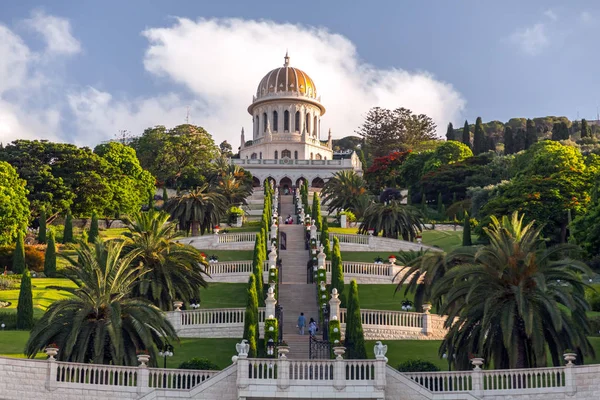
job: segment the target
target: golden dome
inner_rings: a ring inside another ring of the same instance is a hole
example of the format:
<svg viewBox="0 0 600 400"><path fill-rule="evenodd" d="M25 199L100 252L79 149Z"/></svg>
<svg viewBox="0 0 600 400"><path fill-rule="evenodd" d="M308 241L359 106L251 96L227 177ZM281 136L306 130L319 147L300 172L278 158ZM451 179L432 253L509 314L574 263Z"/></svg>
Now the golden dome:
<svg viewBox="0 0 600 400"><path fill-rule="evenodd" d="M291 95L307 97L317 100L317 91L313 80L306 73L299 69L289 66L289 58L286 52L284 67L274 69L265 75L258 85L256 99L275 94L285 95L286 93Z"/></svg>

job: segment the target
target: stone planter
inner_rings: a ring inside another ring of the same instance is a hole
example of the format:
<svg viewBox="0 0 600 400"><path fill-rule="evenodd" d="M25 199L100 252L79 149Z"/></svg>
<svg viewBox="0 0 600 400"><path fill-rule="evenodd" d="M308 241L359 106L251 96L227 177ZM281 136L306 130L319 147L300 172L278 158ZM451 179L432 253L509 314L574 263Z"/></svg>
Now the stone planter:
<svg viewBox="0 0 600 400"><path fill-rule="evenodd" d="M344 358L342 357L345 352L346 348L342 346L337 346L333 348L333 351L336 356L336 360L341 360Z"/></svg>
<svg viewBox="0 0 600 400"><path fill-rule="evenodd" d="M236 217L236 221L234 225L234 226L240 228L238 227L242 227L243 222L243 218L242 216L238 216Z"/></svg>
<svg viewBox="0 0 600 400"><path fill-rule="evenodd" d="M479 370L483 364L484 363L484 359L479 357L476 357L471 359L471 362L474 367L475 370Z"/></svg>
<svg viewBox="0 0 600 400"><path fill-rule="evenodd" d="M567 361L567 365L573 365L573 361L575 361L577 357L576 353L564 353L563 356L565 361Z"/></svg>
<svg viewBox="0 0 600 400"><path fill-rule="evenodd" d="M181 301L174 301L173 304L175 308L175 311L181 311L181 307L183 306L183 302Z"/></svg>
<svg viewBox="0 0 600 400"><path fill-rule="evenodd" d="M58 352L59 349L55 347L46 347L45 350L46 356L47 354L49 358L47 359L51 360L55 360L55 356L59 353Z"/></svg>
<svg viewBox="0 0 600 400"><path fill-rule="evenodd" d="M286 354L289 353L289 347L287 346L279 346L277 349L279 358L284 359L288 358L287 357Z"/></svg>
<svg viewBox="0 0 600 400"><path fill-rule="evenodd" d="M395 264L396 262L396 258L389 258L388 260L390 264Z"/></svg>
<svg viewBox="0 0 600 400"><path fill-rule="evenodd" d="M429 314L431 309L432 309L432 305L430 303L426 303L422 305L423 311L425 314Z"/></svg>
<svg viewBox="0 0 600 400"><path fill-rule="evenodd" d="M139 366L146 366L150 359L150 355L146 354L138 354L137 357L139 364L140 362Z"/></svg>

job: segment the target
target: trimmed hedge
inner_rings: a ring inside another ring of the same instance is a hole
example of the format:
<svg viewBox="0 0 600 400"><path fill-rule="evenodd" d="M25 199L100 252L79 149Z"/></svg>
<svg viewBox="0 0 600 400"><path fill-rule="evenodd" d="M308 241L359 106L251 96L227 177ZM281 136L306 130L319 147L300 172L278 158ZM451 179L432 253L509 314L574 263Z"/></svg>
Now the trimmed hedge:
<svg viewBox="0 0 600 400"><path fill-rule="evenodd" d="M268 318L265 320L265 324L264 343L265 355L270 358L275 358L278 354L274 351L274 355L267 355L267 346L269 339L273 340L274 344L277 344L278 340L278 322L276 318Z"/></svg>
<svg viewBox="0 0 600 400"><path fill-rule="evenodd" d="M330 320L329 323L329 340L333 345L334 346L340 346L342 345L341 336L341 325L339 320Z"/></svg>
<svg viewBox="0 0 600 400"><path fill-rule="evenodd" d="M436 365L431 362L419 359L414 360L408 360L402 363L397 367L398 371L403 372L430 372L441 371Z"/></svg>
<svg viewBox="0 0 600 400"><path fill-rule="evenodd" d="M221 368L208 359L200 358L193 358L189 360L181 363L178 367L180 369L203 370L220 370Z"/></svg>

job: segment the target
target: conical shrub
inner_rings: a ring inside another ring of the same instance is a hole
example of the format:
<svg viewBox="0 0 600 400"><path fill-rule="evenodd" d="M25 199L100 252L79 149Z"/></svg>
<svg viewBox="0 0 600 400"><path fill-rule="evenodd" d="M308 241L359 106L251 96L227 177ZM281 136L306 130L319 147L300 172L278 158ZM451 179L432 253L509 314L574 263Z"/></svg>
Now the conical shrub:
<svg viewBox="0 0 600 400"><path fill-rule="evenodd" d="M26 268L22 275L21 284L17 308L17 316L16 325L18 330L30 330L33 326L33 306L32 293L31 276L28 270Z"/></svg>
<svg viewBox="0 0 600 400"><path fill-rule="evenodd" d="M48 277L56 277L56 252L55 235L53 229L49 230L46 250L45 253L44 270L44 274Z"/></svg>

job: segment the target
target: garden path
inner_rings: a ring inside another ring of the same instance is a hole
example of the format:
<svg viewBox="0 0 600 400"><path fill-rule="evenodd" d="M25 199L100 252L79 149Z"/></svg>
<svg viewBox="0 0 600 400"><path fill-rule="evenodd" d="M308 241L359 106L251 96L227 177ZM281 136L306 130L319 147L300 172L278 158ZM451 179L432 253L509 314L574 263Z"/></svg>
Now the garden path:
<svg viewBox="0 0 600 400"><path fill-rule="evenodd" d="M287 249L281 251L280 257L282 261L282 280L279 291L279 299L284 311L283 339L290 346L289 359L308 359L309 340L308 329L305 329L305 336L299 335L296 326L298 317L303 311L307 322L312 318L318 319L318 311L314 284L307 284L307 274L306 270L309 259L308 253L305 249L304 239L305 229L303 225L291 225L281 224L280 229L287 234ZM294 215L293 197L282 195L281 200L281 216Z"/></svg>

